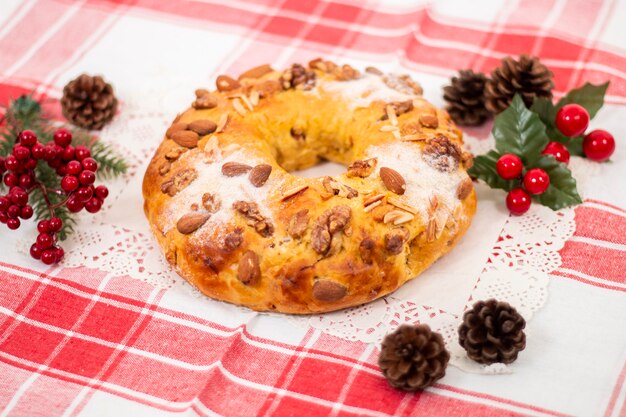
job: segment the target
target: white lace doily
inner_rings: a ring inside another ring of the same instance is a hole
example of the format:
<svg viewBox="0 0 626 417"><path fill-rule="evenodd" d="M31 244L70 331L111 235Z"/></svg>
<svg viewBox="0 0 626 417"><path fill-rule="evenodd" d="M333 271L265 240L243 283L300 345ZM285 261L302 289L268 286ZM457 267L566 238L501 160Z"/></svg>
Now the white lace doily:
<svg viewBox="0 0 626 417"><path fill-rule="evenodd" d="M299 326L310 326L343 339L378 344L386 334L402 323L427 323L435 330L441 332L452 355L451 364L472 372L496 373L511 372L503 365L483 367L467 359L457 341L457 329L464 310L476 300L494 297L512 303L527 320L546 302L549 273L559 267L561 260L558 252L575 230L574 212L571 208L555 212L535 204L529 213L521 217L509 217L503 207L504 194L479 186L479 208L472 227L459 246L418 278L391 295L366 305L328 314L300 317L281 315L283 319ZM124 105L120 115L100 134L103 140L115 146L132 166L124 178L109 183L110 195L103 210L97 215L82 215L76 232L63 244L66 251L65 266L86 266L121 276L128 276L165 288L188 291L192 288L170 269L152 236L143 214L141 184L144 170L166 128L178 110L190 105L195 85L186 85L182 80L177 86L165 77L160 81L152 79L129 97L122 97ZM491 147L490 141L468 138L468 146L478 154ZM159 92L154 91L154 85L159 86Z"/></svg>

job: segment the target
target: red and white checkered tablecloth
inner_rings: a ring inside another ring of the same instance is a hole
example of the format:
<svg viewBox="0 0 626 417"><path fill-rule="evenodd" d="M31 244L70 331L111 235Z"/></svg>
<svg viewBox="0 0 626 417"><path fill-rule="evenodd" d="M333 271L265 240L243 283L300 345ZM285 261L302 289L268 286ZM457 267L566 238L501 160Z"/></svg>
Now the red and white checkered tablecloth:
<svg viewBox="0 0 626 417"><path fill-rule="evenodd" d="M163 70L208 86L218 73L235 73L267 61L279 67L321 56L362 66L394 63L427 85L442 85L453 72L464 67L489 73L506 54L536 53L554 72L557 96L581 83L611 81L606 107L598 115L597 126L613 132L619 144L612 163L603 165L590 183L584 204L576 208L576 232L560 251L563 265L551 274L547 305L534 316L529 341L513 374L496 376L469 374L452 367L437 385L419 394L392 390L378 371L376 346L336 338L312 329L272 337L279 322L250 313L246 320L219 318L196 301L192 309L185 295L122 275L86 268L42 267L14 248L17 235L2 227L0 243L0 417L107 416L576 416L626 417L626 126L626 2L619 0L420 1L416 0L207 0L185 1L159 0L1 0L0 5L0 104L34 89L38 98L59 98L63 84L81 72L102 73L113 82L120 98L142 79ZM130 190L116 203L141 206L140 188ZM441 105L440 90L426 88L426 97ZM33 226L19 232L32 238ZM484 136L488 128L472 132ZM132 172L141 177L143 167Z"/></svg>

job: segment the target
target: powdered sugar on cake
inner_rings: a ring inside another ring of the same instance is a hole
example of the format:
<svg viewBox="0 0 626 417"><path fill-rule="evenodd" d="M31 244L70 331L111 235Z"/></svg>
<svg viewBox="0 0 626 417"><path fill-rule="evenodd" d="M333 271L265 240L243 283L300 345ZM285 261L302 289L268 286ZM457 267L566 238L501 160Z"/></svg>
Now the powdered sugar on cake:
<svg viewBox="0 0 626 417"><path fill-rule="evenodd" d="M191 206L196 203L202 211L202 197L206 192L214 195L220 202L220 209L213 214L201 229L213 231L230 222L236 214L231 206L237 201L256 202L262 215L273 221L273 216L268 204L268 194L267 189L273 189L280 186L279 180L271 176L262 188L255 187L250 181L247 174L231 177L227 177L222 174L222 166L228 162L238 162L254 166L262 161L243 149L239 149L223 157L219 156L215 161L207 163L203 154L188 155L184 154L180 161L187 159L186 163L197 171L198 177L188 186L173 197L165 210L165 223L163 227L163 234L175 227L176 223L182 215L191 211Z"/></svg>
<svg viewBox="0 0 626 417"><path fill-rule="evenodd" d="M380 76L365 73L358 79L347 81L320 82L316 88L320 92L324 92L337 95L347 101L349 108L353 109L361 107L369 107L371 103L377 101L392 102L412 100L415 96L402 93L388 86Z"/></svg>
<svg viewBox="0 0 626 417"><path fill-rule="evenodd" d="M402 175L406 182L406 190L404 195L400 197L400 200L417 209L425 220L428 216L428 211L430 199L433 195L437 196L439 203L445 205L449 210L453 210L459 203L456 193L458 185L467 176L464 172L458 169L452 172L442 172L432 167L423 159L420 147L408 142L395 142L389 144L369 147L366 152L368 158L378 158L377 173L381 167L392 168Z"/></svg>

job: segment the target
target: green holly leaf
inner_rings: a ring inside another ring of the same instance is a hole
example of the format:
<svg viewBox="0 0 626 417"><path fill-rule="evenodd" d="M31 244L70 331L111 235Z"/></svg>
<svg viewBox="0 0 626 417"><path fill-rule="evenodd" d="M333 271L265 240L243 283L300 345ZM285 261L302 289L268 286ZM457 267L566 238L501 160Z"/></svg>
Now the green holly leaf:
<svg viewBox="0 0 626 417"><path fill-rule="evenodd" d="M560 108L568 104L577 104L585 108L589 114L591 120L593 119L604 103L604 97L609 85L608 80L606 83L598 85L594 85L590 83L586 83L581 87L570 91L559 101L555 107L555 116Z"/></svg>
<svg viewBox="0 0 626 417"><path fill-rule="evenodd" d="M574 205L581 204L582 200L577 191L576 185L576 181L572 176L571 172L564 164L557 161L551 156L541 156L534 165L534 168L541 168L550 176L550 184L545 193L535 197L540 203L554 210L558 210L562 208Z"/></svg>
<svg viewBox="0 0 626 417"><path fill-rule="evenodd" d="M550 140L555 141L561 143L566 146L571 155L583 156L582 144L583 140L583 136L572 137L568 137L564 135L554 126L546 126L546 133Z"/></svg>
<svg viewBox="0 0 626 417"><path fill-rule="evenodd" d="M475 178L477 178L483 181L492 188L502 189L506 191L510 191L518 186L518 182L511 180L505 180L499 176L496 170L496 161L500 158L501 154L493 150L486 154L475 157L473 165L468 171L469 175Z"/></svg>
<svg viewBox="0 0 626 417"><path fill-rule="evenodd" d="M496 148L500 154L512 153L517 155L521 158L525 165L530 165L538 158L549 141L545 131L545 126L537 114L527 109L520 95L516 94L513 99L511 105L504 111L495 118L492 133L495 139L495 144Z"/></svg>

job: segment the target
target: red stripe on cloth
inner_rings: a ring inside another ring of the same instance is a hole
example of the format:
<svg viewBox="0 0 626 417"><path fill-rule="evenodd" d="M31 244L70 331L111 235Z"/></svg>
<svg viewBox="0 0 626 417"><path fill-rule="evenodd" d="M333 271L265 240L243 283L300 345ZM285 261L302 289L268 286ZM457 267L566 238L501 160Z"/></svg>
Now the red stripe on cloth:
<svg viewBox="0 0 626 417"><path fill-rule="evenodd" d="M577 207L575 211L576 221L576 227L575 236L580 236L613 243L626 244L626 234L623 233L626 229L626 216L621 216L593 207L582 205Z"/></svg>
<svg viewBox="0 0 626 417"><path fill-rule="evenodd" d="M37 378L28 388L20 400L11 410L10 417L61 417L64 409L68 407L82 388L83 385L66 382L60 383L58 379L43 375ZM50 407L52 402L55 407Z"/></svg>
<svg viewBox="0 0 626 417"><path fill-rule="evenodd" d="M30 371L13 366L9 364L5 363L0 360L0 410L5 410L15 393L19 388L32 374Z"/></svg>
<svg viewBox="0 0 626 417"><path fill-rule="evenodd" d="M609 290L619 291L626 292L626 288L615 286L608 283L600 282L593 280L586 279L577 275L576 275L562 271L557 270L550 273L554 276L571 279L585 284L590 285Z"/></svg>
<svg viewBox="0 0 626 417"><path fill-rule="evenodd" d="M605 206L619 211L625 214L626 214L626 209L607 203L603 201L591 199L586 199L585 202L588 202L597 204Z"/></svg>
<svg viewBox="0 0 626 417"><path fill-rule="evenodd" d="M610 417L617 406L621 409L626 405L626 397L622 404L617 404L617 400L624 386L624 383L626 379L626 361L619 375L614 388L605 413L603 417Z"/></svg>
<svg viewBox="0 0 626 417"><path fill-rule="evenodd" d="M611 249L574 241L567 241L560 253L562 260L561 268L572 269L599 279L606 280L609 286L611 282L622 283L626 283L626 274L624 273L626 265L626 258L623 251Z"/></svg>

